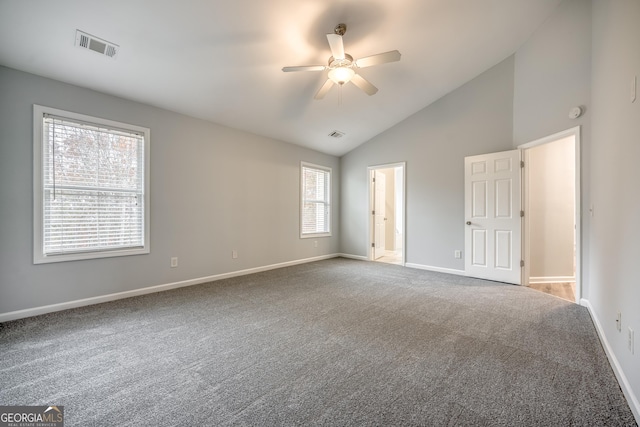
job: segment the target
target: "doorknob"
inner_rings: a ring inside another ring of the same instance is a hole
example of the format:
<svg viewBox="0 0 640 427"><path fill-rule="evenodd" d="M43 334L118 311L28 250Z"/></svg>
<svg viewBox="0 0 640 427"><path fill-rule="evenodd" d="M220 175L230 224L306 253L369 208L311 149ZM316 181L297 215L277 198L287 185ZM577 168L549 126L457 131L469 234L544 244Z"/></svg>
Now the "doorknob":
<svg viewBox="0 0 640 427"><path fill-rule="evenodd" d="M467 225L471 225L472 224L471 221L467 221L466 224Z"/></svg>

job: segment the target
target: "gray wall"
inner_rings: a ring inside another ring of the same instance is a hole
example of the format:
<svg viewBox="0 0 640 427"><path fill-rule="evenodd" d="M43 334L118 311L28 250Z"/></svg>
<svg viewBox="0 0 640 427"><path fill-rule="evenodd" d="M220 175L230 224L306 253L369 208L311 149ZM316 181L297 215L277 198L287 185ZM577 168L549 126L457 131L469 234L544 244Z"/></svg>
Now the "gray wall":
<svg viewBox="0 0 640 427"><path fill-rule="evenodd" d="M579 105L588 107L590 99L591 37L591 2L583 0L565 0L552 15L515 54L515 70L513 112L513 140L515 146L588 122L588 114L577 120L571 120L568 116L570 108Z"/></svg>
<svg viewBox="0 0 640 427"><path fill-rule="evenodd" d="M341 247L343 253L366 257L367 253L368 194L367 167L377 165L406 161L406 219L406 259L408 263L448 269L464 270L464 260L454 258L454 250L464 250L464 156L511 149L512 143L513 71L514 57L510 57L456 90L342 157Z"/></svg>
<svg viewBox="0 0 640 427"><path fill-rule="evenodd" d="M0 314L8 312L225 273L335 253L339 251L339 160L335 157L174 113L6 68L0 68ZM145 255L39 265L32 264L32 143L32 107L34 103L151 128L151 254ZM300 160L333 167L333 238L318 238L318 249L313 246L313 239L299 239L299 166ZM179 268L170 268L171 256L179 257ZM231 259L231 249L238 249L239 259Z"/></svg>
<svg viewBox="0 0 640 427"><path fill-rule="evenodd" d="M638 263L640 259L640 194L638 190L640 171L638 164L640 157L640 98L631 104L630 97L631 81L634 76L640 77L640 24L640 0L593 0L592 124L593 128L591 172L591 190L594 209L590 232L591 249L589 301L600 322L610 347L623 370L635 395L636 418L640 419L640 292L640 280L638 276ZM635 355L631 354L627 348L627 335L629 326L635 331ZM618 311L622 312L622 333L615 329L615 319Z"/></svg>

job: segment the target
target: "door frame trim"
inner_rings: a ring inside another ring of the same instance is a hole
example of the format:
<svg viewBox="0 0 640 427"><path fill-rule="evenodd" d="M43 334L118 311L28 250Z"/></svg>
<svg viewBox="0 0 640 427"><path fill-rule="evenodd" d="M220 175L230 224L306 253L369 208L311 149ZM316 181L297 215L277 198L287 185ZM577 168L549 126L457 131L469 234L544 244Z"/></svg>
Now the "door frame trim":
<svg viewBox="0 0 640 427"><path fill-rule="evenodd" d="M406 266L406 239L406 224L407 212L406 205L407 201L406 186L406 162L399 162L395 163L367 166L368 198L367 223L367 246L366 250L367 256L366 258L370 261L374 261L374 256L372 248L372 244L374 241L374 230L375 224L371 213L374 209L372 193L374 189L372 179L372 175L375 170L395 168L402 168L403 181L402 186L403 197L402 204L403 208L402 219L402 266Z"/></svg>
<svg viewBox="0 0 640 427"><path fill-rule="evenodd" d="M582 210L581 201L581 126L577 126L518 146L517 148L523 151L530 148L559 140L567 137L574 136L575 160L575 219L576 235L575 239L576 249L575 257L576 267L575 275L576 285L576 303L579 304L582 297L582 277L581 214ZM522 243L522 252L525 263L522 273L522 284L528 286L529 282L530 252L527 238L529 237L527 230L528 224L527 213L525 210L525 216L523 224ZM526 202L527 198L523 175L522 201L522 205L525 209L528 208Z"/></svg>

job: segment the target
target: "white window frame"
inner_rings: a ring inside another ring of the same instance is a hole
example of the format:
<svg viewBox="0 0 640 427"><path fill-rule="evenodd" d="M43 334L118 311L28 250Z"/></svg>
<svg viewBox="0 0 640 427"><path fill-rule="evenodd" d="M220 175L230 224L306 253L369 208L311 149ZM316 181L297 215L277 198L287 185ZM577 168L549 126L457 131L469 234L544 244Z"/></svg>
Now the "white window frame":
<svg viewBox="0 0 640 427"><path fill-rule="evenodd" d="M150 253L150 129L138 126L90 116L34 104L33 109L33 147L34 151L33 162L34 179L33 186L33 197L34 215L33 232L34 264L50 263L68 261L145 254ZM140 133L144 136L143 156L144 160L143 182L144 194L143 243L142 247L77 252L69 253L44 255L44 159L43 152L45 145L43 130L44 126L43 120L46 115L51 115L89 124Z"/></svg>
<svg viewBox="0 0 640 427"><path fill-rule="evenodd" d="M309 238L328 237L332 236L332 210L331 205L332 183L332 169L328 167L306 162L301 162L300 171L300 239ZM327 173L328 177L328 181L326 199L322 202L324 202L328 211L328 232L312 233L303 233L303 216L305 200L304 173L305 168L318 170Z"/></svg>

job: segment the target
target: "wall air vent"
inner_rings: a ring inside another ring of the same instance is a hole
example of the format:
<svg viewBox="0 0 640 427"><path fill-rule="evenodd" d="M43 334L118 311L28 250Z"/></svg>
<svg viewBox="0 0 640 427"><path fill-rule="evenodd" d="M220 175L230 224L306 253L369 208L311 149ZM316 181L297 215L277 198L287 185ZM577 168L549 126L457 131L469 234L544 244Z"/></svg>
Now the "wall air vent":
<svg viewBox="0 0 640 427"><path fill-rule="evenodd" d="M345 134L345 133L335 130L328 135L329 136L333 138L340 138L344 136Z"/></svg>
<svg viewBox="0 0 640 427"><path fill-rule="evenodd" d="M84 49L88 49L111 58L115 59L119 50L119 46L115 44L78 30L76 32L76 39L75 44L76 46Z"/></svg>

